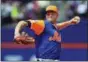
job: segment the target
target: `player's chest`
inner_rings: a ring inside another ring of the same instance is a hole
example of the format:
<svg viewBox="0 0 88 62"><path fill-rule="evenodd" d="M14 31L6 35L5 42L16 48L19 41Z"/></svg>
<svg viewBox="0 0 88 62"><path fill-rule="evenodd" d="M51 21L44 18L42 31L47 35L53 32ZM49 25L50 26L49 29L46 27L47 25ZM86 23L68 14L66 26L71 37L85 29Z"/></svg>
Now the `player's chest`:
<svg viewBox="0 0 88 62"><path fill-rule="evenodd" d="M61 40L61 35L59 31L56 27L52 25L52 29L56 31L54 32L52 37L52 35L49 35L51 34L47 32L43 33L46 35L43 37L49 37L47 39L50 41L55 41L60 42ZM51 32L52 32L52 31L51 30Z"/></svg>

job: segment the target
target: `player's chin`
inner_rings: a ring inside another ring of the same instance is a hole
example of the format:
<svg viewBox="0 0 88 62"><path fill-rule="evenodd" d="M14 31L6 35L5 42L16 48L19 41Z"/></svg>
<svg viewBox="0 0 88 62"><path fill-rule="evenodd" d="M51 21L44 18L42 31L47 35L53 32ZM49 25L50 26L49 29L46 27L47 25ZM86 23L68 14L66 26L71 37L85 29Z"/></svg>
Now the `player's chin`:
<svg viewBox="0 0 88 62"><path fill-rule="evenodd" d="M53 22L52 18L47 18L47 20L51 22L52 20Z"/></svg>

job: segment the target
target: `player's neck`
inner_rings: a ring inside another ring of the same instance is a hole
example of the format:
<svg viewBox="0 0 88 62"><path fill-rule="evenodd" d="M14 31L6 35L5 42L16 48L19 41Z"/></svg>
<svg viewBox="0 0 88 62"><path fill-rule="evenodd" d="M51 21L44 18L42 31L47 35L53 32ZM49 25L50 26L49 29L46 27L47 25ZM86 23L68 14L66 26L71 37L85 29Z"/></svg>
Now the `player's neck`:
<svg viewBox="0 0 88 62"><path fill-rule="evenodd" d="M56 24L56 21L51 21L52 24Z"/></svg>

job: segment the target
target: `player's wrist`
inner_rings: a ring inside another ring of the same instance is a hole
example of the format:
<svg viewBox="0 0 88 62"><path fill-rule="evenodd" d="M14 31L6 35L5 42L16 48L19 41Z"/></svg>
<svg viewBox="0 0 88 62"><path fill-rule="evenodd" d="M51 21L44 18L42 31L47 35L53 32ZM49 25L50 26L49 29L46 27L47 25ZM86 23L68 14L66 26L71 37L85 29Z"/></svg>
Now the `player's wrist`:
<svg viewBox="0 0 88 62"><path fill-rule="evenodd" d="M71 20L67 22L69 23L67 24L72 25L72 21Z"/></svg>
<svg viewBox="0 0 88 62"><path fill-rule="evenodd" d="M70 21L71 26L72 25L76 24L76 22L75 22L73 17Z"/></svg>

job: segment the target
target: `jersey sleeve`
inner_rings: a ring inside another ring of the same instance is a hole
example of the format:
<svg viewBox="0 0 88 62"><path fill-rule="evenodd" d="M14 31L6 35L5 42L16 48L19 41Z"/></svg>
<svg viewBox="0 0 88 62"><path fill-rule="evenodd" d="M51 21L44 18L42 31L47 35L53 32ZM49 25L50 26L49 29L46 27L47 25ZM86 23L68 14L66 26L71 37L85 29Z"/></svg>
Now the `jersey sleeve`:
<svg viewBox="0 0 88 62"><path fill-rule="evenodd" d="M32 21L31 23L31 27L30 28L34 31L36 35L40 35L43 31L45 26L44 23L44 21L43 20L39 20L37 21Z"/></svg>

